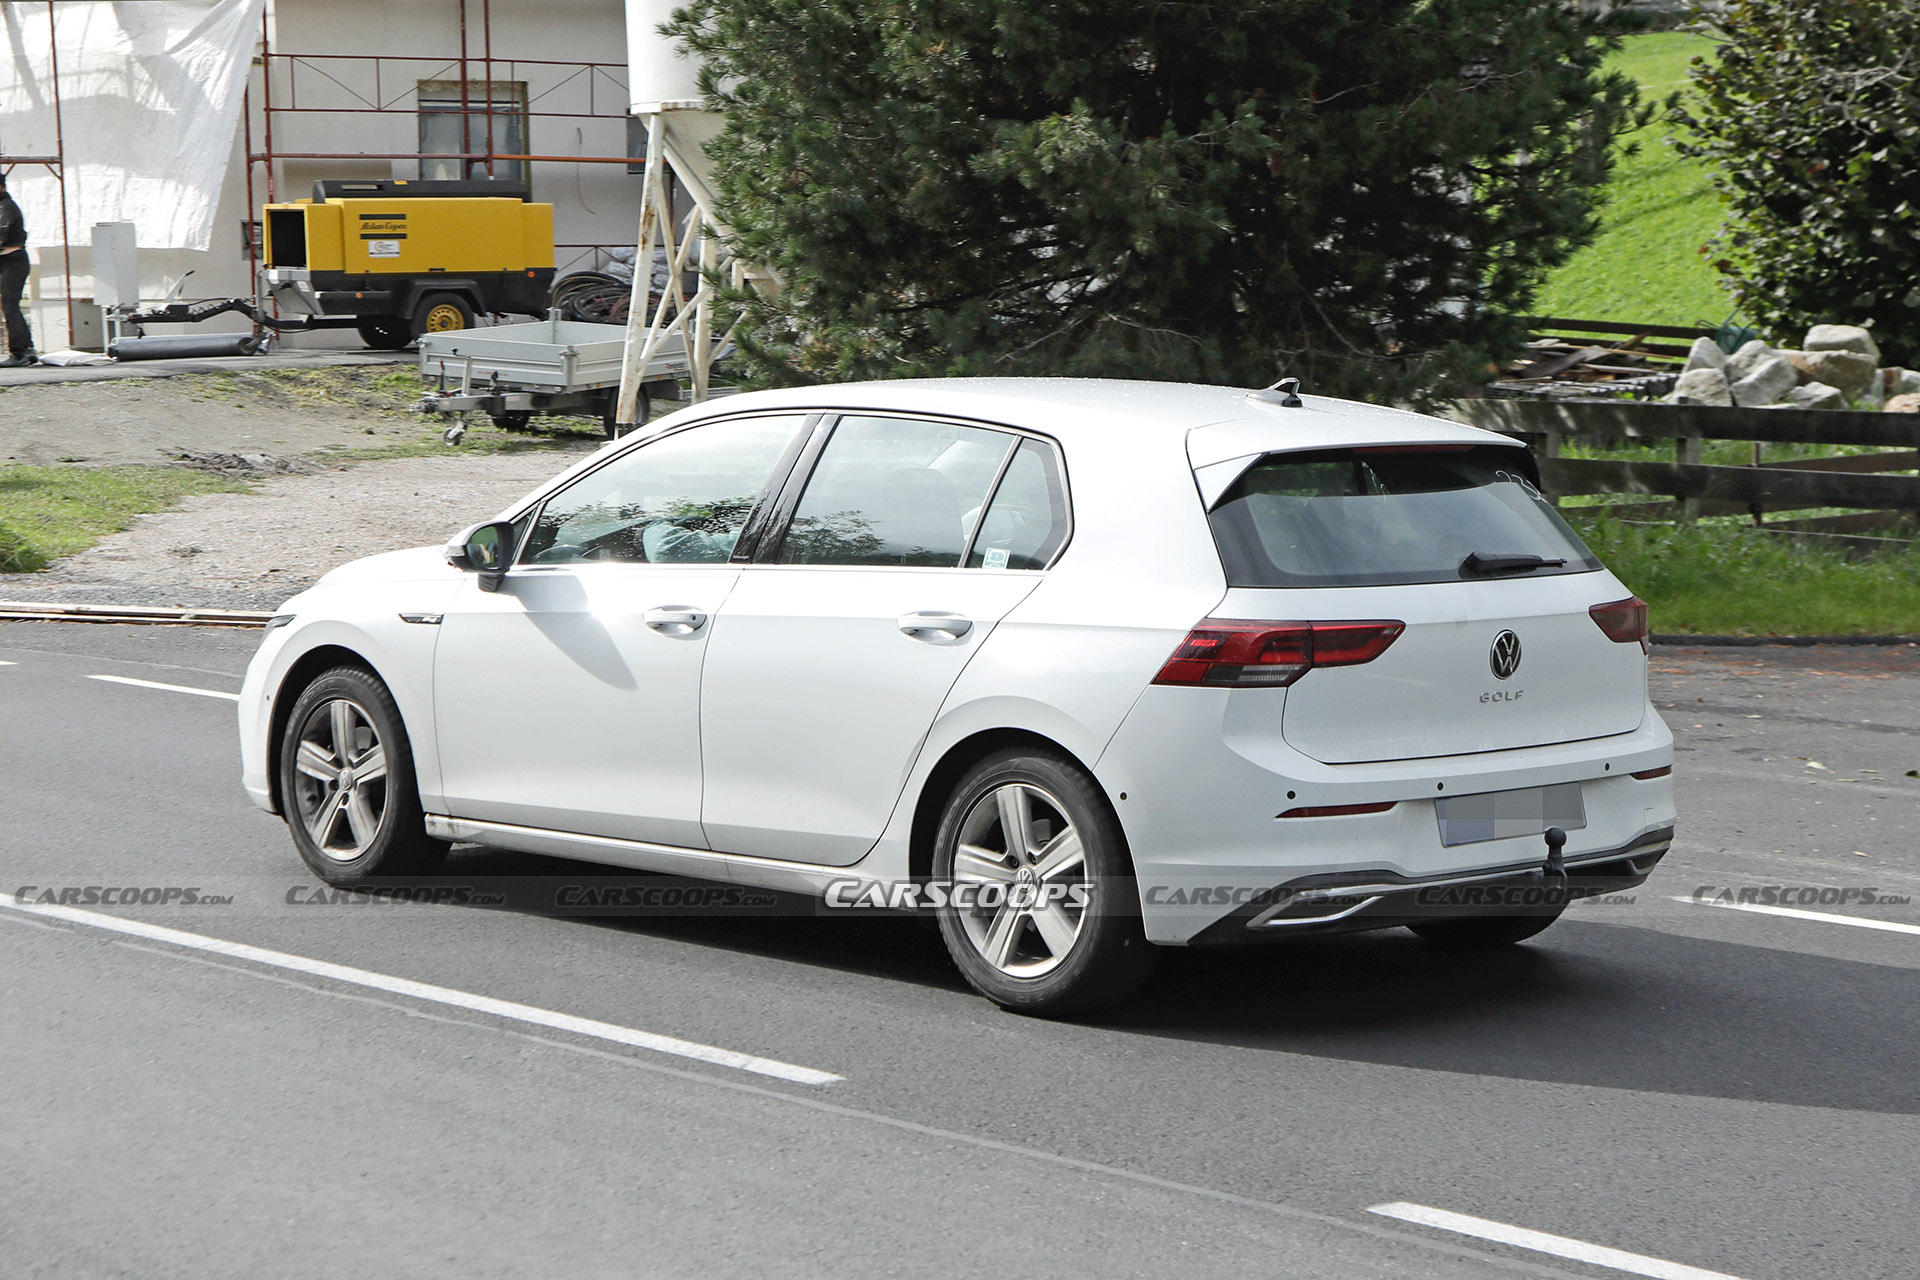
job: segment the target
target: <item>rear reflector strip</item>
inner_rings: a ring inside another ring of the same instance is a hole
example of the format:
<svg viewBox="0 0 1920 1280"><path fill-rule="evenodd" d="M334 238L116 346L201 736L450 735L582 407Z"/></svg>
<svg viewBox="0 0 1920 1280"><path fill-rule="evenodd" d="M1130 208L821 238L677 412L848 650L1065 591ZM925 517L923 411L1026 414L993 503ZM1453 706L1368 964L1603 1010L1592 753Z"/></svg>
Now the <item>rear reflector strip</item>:
<svg viewBox="0 0 1920 1280"><path fill-rule="evenodd" d="M1672 774L1672 765L1630 773L1632 778L1638 780L1650 780L1668 776Z"/></svg>
<svg viewBox="0 0 1920 1280"><path fill-rule="evenodd" d="M1277 815L1280 818L1308 818L1365 814L1384 812L1393 808L1397 802L1380 802L1375 803L1327 806L1314 806L1294 808Z"/></svg>

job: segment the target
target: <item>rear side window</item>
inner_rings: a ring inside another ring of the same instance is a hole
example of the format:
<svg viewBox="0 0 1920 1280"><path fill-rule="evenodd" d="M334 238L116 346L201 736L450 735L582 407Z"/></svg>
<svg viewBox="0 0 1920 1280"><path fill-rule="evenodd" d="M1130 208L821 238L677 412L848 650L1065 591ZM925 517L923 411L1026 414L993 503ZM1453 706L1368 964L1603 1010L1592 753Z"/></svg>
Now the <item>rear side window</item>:
<svg viewBox="0 0 1920 1280"><path fill-rule="evenodd" d="M1600 569L1599 561L1531 483L1514 449L1481 445L1463 451L1333 450L1267 456L1248 470L1215 506L1209 517L1231 586L1253 588L1393 585L1584 572Z"/></svg>
<svg viewBox="0 0 1920 1280"><path fill-rule="evenodd" d="M1030 438L1022 442L1003 477L982 520L968 560L969 568L1043 570L1066 540L1069 522L1066 499L1054 450Z"/></svg>
<svg viewBox="0 0 1920 1280"><path fill-rule="evenodd" d="M781 564L957 568L993 481L1017 440L1007 434L964 425L908 419L846 417L837 424L807 485L777 558Z"/></svg>

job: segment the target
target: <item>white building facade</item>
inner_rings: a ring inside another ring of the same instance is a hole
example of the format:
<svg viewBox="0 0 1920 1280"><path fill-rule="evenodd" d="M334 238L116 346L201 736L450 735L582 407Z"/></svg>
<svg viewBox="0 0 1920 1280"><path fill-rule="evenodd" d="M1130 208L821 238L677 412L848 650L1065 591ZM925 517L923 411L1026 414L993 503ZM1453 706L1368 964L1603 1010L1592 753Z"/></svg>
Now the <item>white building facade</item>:
<svg viewBox="0 0 1920 1280"><path fill-rule="evenodd" d="M29 299L38 348L99 344L100 328L91 246L94 222L123 221L137 225L141 299L252 297L261 205L309 197L320 179L466 178L528 183L534 199L554 205L557 271L599 269L615 248L632 252L642 193L630 119L627 13L622 0L155 0L136 5L63 0L0 6L11 50L0 67L0 160L27 217L34 270ZM349 332L294 336L301 344L353 342ZM230 315L204 328L245 327Z"/></svg>

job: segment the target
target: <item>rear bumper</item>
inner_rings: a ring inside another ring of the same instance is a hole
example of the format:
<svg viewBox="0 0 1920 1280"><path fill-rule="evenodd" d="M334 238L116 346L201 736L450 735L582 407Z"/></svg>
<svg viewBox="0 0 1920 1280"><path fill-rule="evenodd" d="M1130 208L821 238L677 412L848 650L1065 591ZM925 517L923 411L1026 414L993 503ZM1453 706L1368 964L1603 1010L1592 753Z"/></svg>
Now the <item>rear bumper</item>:
<svg viewBox="0 0 1920 1280"><path fill-rule="evenodd" d="M1133 859L1146 937L1159 945L1184 945L1246 930L1249 904L1275 907L1277 892L1389 887L1343 920L1316 922L1315 929L1387 927L1409 900L1401 892L1527 875L1544 866L1546 847L1540 835L1518 835L1454 845L1443 844L1434 802L1441 798L1578 783L1586 825L1569 829L1563 858L1569 867L1598 867L1630 857L1651 871L1654 846L1663 853L1676 819L1671 776L1635 777L1672 766L1672 736L1651 706L1630 733L1515 749L1380 763L1328 765L1290 748L1278 731L1285 692L1152 687L1144 692L1093 769L1122 823ZM1383 804L1385 811L1324 814L1325 809ZM1258 937L1307 932L1303 923L1260 931ZM1488 914L1465 895L1454 914ZM1320 810L1324 815L1284 816L1303 810Z"/></svg>
<svg viewBox="0 0 1920 1280"><path fill-rule="evenodd" d="M1350 873L1307 876L1269 889L1191 937L1189 946L1245 945L1283 937L1363 931L1463 916L1555 914L1572 900L1631 889L1643 883L1670 848L1675 830L1670 826L1644 832L1620 847L1566 860L1561 874L1540 863L1465 874L1412 878L1386 872L1371 876Z"/></svg>

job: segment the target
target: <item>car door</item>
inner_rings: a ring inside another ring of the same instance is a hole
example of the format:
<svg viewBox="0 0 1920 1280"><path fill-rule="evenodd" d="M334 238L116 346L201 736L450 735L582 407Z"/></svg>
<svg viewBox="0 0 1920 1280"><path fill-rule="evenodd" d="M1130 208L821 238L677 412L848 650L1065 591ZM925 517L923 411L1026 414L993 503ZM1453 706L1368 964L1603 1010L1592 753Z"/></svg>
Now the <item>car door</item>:
<svg viewBox="0 0 1920 1280"><path fill-rule="evenodd" d="M552 494L529 516L515 563L492 592L470 578L443 616L435 663L435 715L445 801L451 816L702 849L699 675L714 618L742 571L731 559L752 511L785 465L805 419L799 415L759 415L695 425L623 453Z"/></svg>
<svg viewBox="0 0 1920 1280"><path fill-rule="evenodd" d="M1052 445L1007 431L932 420L847 416L834 423L783 533L763 547L720 610L702 676L703 824L713 849L839 866L855 862L878 841L921 744L954 682L1000 620L1032 590L1045 563L1065 540L1068 518ZM1058 502L1043 500L1031 524L987 508L999 485L1034 468L1050 476Z"/></svg>

